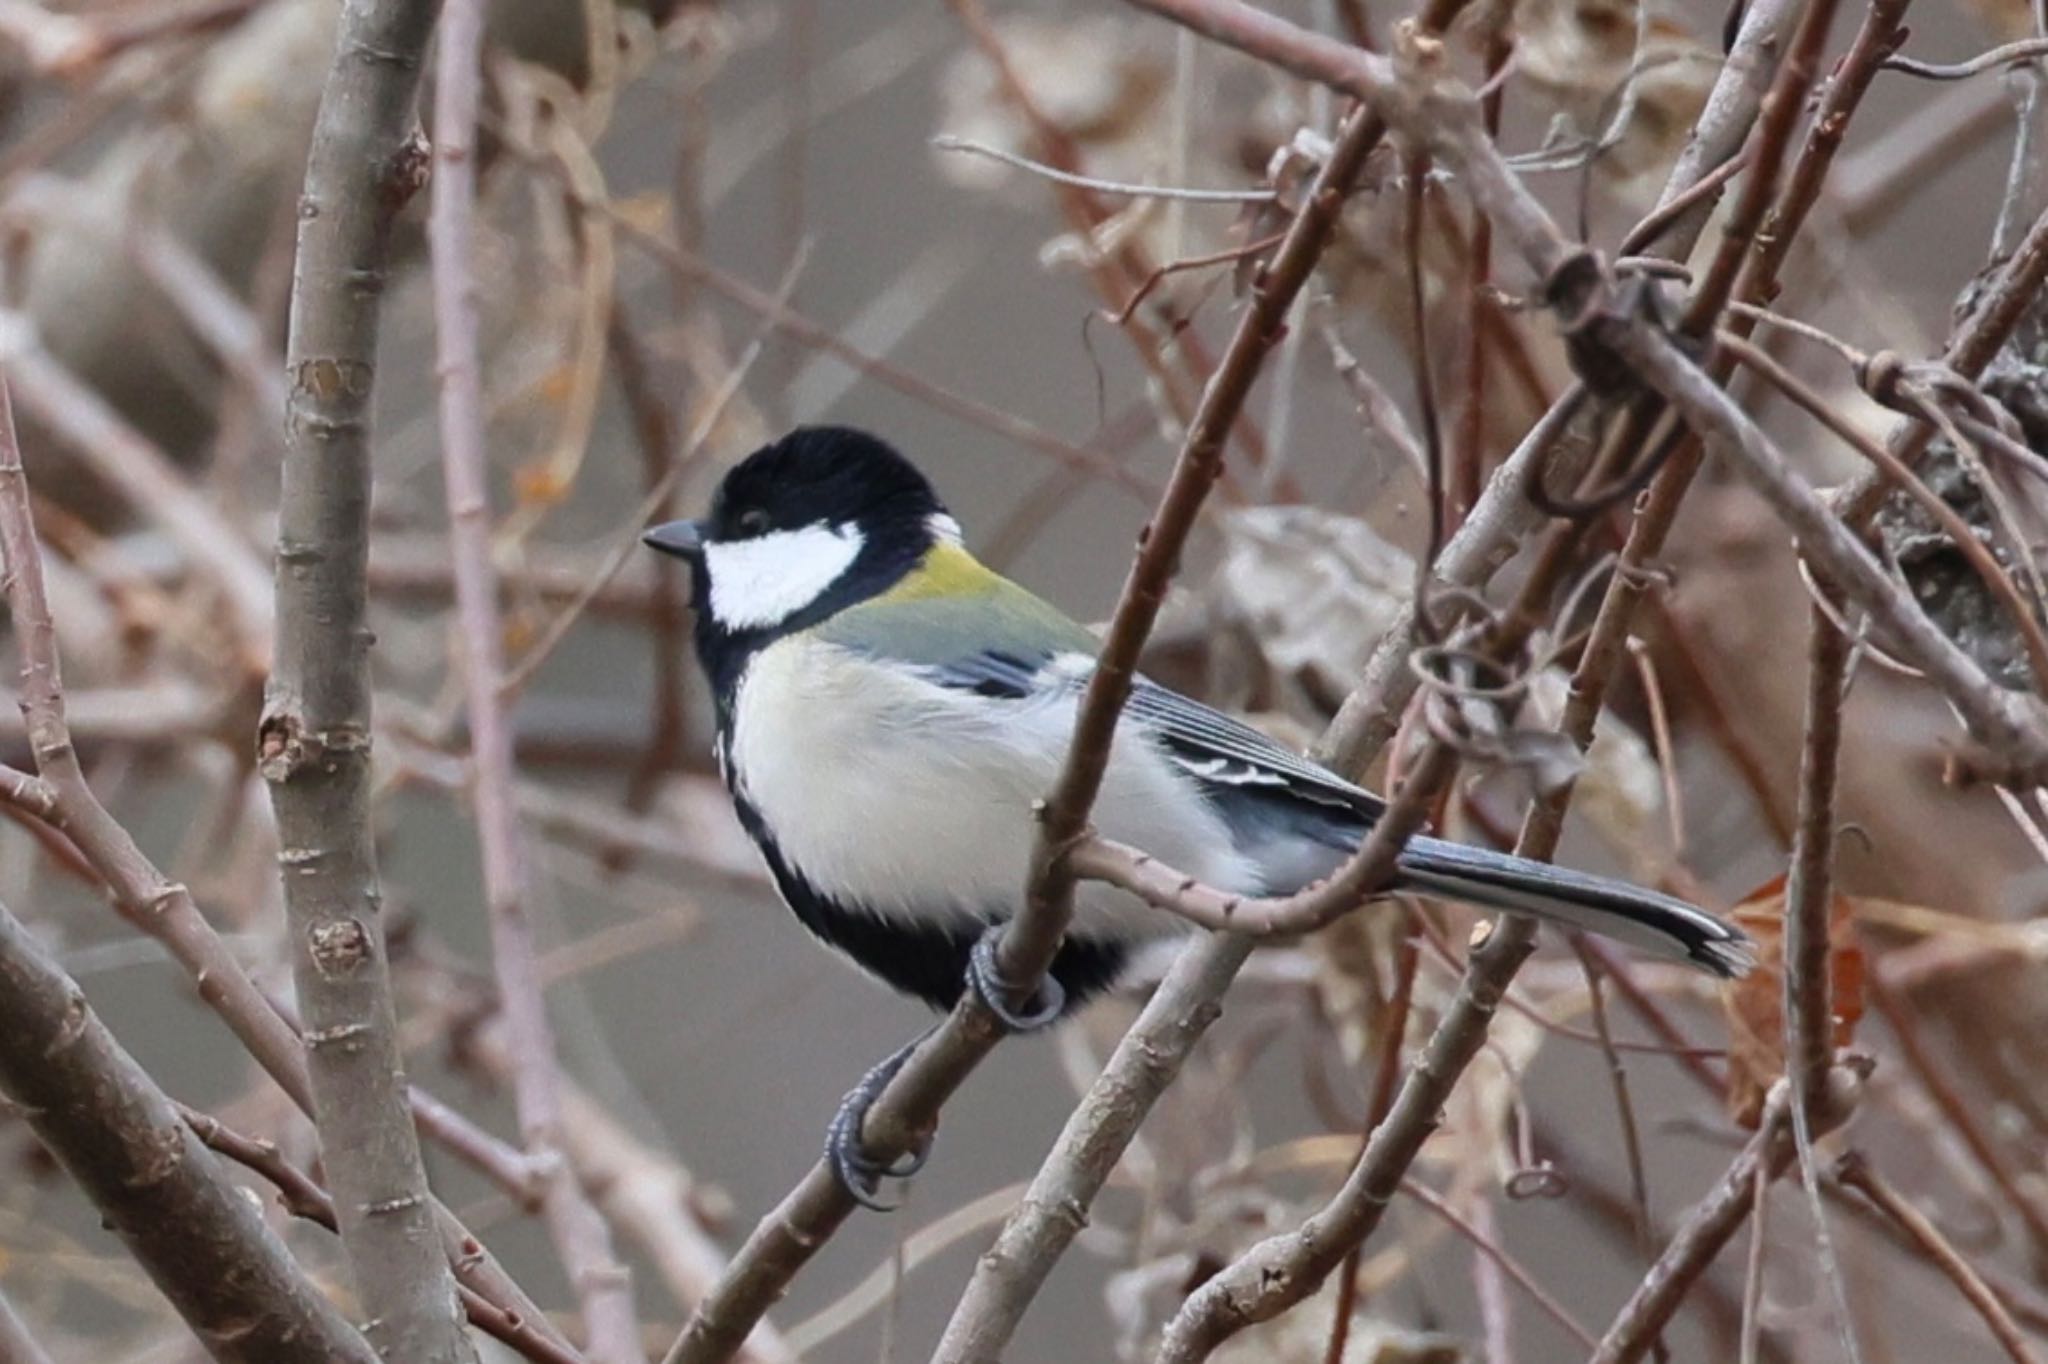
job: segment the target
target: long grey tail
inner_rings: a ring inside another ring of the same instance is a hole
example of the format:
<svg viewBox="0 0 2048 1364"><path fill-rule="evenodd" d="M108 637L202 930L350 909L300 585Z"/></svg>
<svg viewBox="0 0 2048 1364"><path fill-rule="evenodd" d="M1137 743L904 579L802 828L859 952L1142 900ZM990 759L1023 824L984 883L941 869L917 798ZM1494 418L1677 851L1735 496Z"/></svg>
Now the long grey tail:
<svg viewBox="0 0 2048 1364"><path fill-rule="evenodd" d="M1756 964L1753 944L1742 930L1677 898L1616 880L1419 835L1408 842L1400 857L1400 885L1483 907L1519 912L1617 940L1656 955L1686 962L1724 978L1738 977Z"/></svg>

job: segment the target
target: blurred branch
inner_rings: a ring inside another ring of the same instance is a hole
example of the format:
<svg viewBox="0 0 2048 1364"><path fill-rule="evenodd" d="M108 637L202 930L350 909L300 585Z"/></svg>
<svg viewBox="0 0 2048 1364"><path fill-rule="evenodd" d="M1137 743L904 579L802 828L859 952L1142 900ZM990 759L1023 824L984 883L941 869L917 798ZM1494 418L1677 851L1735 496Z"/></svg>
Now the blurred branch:
<svg viewBox="0 0 2048 1364"><path fill-rule="evenodd" d="M160 525L188 559L205 570L226 599L244 655L240 662L251 675L261 674L271 646L270 591L254 549L159 448L123 419L113 406L52 356L21 314L8 318L4 360L27 411L58 436L141 517Z"/></svg>
<svg viewBox="0 0 2048 1364"><path fill-rule="evenodd" d="M1781 1082L1771 1093L1757 1131L1708 1194L1688 1216L1613 1321L1588 1364L1635 1364L1666 1325L1693 1285L1750 1214L1756 1181L1773 1182L1790 1164L1794 1153L1790 1120L1791 1087ZM1851 1063L1833 1069L1822 1102L1822 1132L1845 1119L1858 1103L1868 1063Z"/></svg>
<svg viewBox="0 0 2048 1364"><path fill-rule="evenodd" d="M277 538L277 656L259 733L260 769L271 790L316 1124L350 1266L381 1353L421 1364L474 1364L448 1262L440 1248L399 1053L369 819L371 715L365 575L370 485L370 420L379 316L393 220L427 173L413 106L422 58L435 14L434 0L354 0L344 12L304 178L287 359L290 393Z"/></svg>
<svg viewBox="0 0 2048 1364"><path fill-rule="evenodd" d="M643 1364L630 1277L613 1252L609 1226L588 1198L558 1149L562 1123L555 1038L547 1012L526 905L525 853L514 794L514 758L503 690L502 630L492 560L473 251L476 189L476 131L481 82L482 0L450 0L438 34L434 115L436 142L429 231L439 365L442 453L474 773L473 794L498 998L510 1035L514 1103L526 1156L539 1172L542 1215L581 1308L587 1350L594 1364ZM360 576L351 589L365 591Z"/></svg>
<svg viewBox="0 0 2048 1364"><path fill-rule="evenodd" d="M21 1319L4 1293L0 1293L0 1359L10 1364L53 1364L52 1360Z"/></svg>
<svg viewBox="0 0 2048 1364"><path fill-rule="evenodd" d="M698 1212L702 1191L693 1175L668 1154L643 1141L605 1107L565 1076L559 1082L561 1150L583 1188L612 1222L639 1244L676 1303L689 1310L708 1294L726 1268L726 1259ZM480 1028L468 1043L486 1070L498 1081L509 1083L517 1063L502 1022ZM748 1364L794 1364L796 1353L766 1320L757 1322L737 1357Z"/></svg>
<svg viewBox="0 0 2048 1364"><path fill-rule="evenodd" d="M1893 1188L1856 1150L1844 1153L1834 1163L1829 1173L1835 1180L1862 1195L1914 1243L1947 1275L1981 1318L1995 1340L2015 1364L2037 1364L2037 1357L1999 1297L1929 1218Z"/></svg>

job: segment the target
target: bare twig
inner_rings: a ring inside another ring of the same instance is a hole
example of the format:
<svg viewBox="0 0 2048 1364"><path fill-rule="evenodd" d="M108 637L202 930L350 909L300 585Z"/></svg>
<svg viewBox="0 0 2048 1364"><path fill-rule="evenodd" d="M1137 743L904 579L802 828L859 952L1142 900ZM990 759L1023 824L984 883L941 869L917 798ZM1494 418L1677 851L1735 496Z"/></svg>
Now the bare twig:
<svg viewBox="0 0 2048 1364"><path fill-rule="evenodd" d="M1032 1299L1059 1258L1087 1224L1088 1211L1158 1096L1175 1080L1195 1044L1221 1009L1217 1001L1254 946L1242 934L1209 935L1179 956L1074 1112L993 1246L979 1258L969 1284L958 1301L933 1358L951 1364L1000 1359Z"/></svg>
<svg viewBox="0 0 2048 1364"><path fill-rule="evenodd" d="M1794 1153L1789 1119L1792 1100L1789 1085L1779 1084L1768 1100L1758 1130L1704 1200L1693 1209L1650 1271L1646 1274L1613 1321L1588 1364L1632 1364L1646 1352L1652 1339L1662 1331L1693 1284L1740 1227L1755 1203L1755 1182L1775 1180L1791 1162ZM1824 1128L1840 1122L1854 1109L1868 1065L1840 1065L1830 1074L1823 1106Z"/></svg>
<svg viewBox="0 0 2048 1364"><path fill-rule="evenodd" d="M2036 38L2016 41L1992 49L1959 63L1938 64L1898 55L1888 58L1884 64L1886 69L1898 71L1925 79L1940 81L1959 80L2001 67L2021 63L2048 55L2048 40Z"/></svg>
<svg viewBox="0 0 2048 1364"><path fill-rule="evenodd" d="M1799 781L1798 822L1786 885L1783 949L1783 1053L1792 1096L1790 1118L1803 1184L1809 1201L1820 1263L1835 1302L1838 1330L1850 1361L1860 1360L1854 1321L1822 1198L1820 1172L1815 1166L1812 1131L1825 1117L1822 1108L1834 1052L1832 920L1839 767L1853 640L1836 629L1831 613L1816 602L1810 614L1809 674Z"/></svg>
<svg viewBox="0 0 2048 1364"><path fill-rule="evenodd" d="M1984 1321L1992 1336L2015 1364L2037 1364L2038 1357L2026 1341L2016 1321L1992 1289L1931 1220L1896 1190L1855 1150L1840 1155L1828 1172L1833 1179L1861 1194L1907 1236L1946 1274Z"/></svg>
<svg viewBox="0 0 2048 1364"><path fill-rule="evenodd" d="M930 145L939 150L964 153L985 157L1059 183L1103 193L1142 198L1176 199L1187 202L1218 203L1269 203L1278 196L1275 190L1212 190L1126 183L1070 173L982 142L942 133L930 139Z"/></svg>
<svg viewBox="0 0 2048 1364"><path fill-rule="evenodd" d="M179 1105L184 1121L208 1148L260 1175L275 1187L287 1212L333 1231L338 1229L332 1199L325 1188L282 1156L275 1143L238 1133L213 1115ZM526 1320L487 1301L465 1286L460 1292L468 1321L536 1364L580 1364L581 1356L534 1330Z"/></svg>
<svg viewBox="0 0 2048 1364"><path fill-rule="evenodd" d="M414 96L435 11L433 0L358 0L345 10L315 130L302 197L288 348L290 395L278 530L276 590L277 657L259 737L261 767L272 793L317 1127L349 1261L379 1352L423 1364L473 1364L448 1263L439 1246L399 1056L369 822L370 695L364 578L370 485L369 428L379 314L392 218L419 185L426 159L414 139Z"/></svg>
<svg viewBox="0 0 2048 1364"><path fill-rule="evenodd" d="M526 1155L539 1171L542 1215L582 1310L587 1352L596 1364L640 1364L644 1359L629 1276L613 1252L609 1227L559 1153L561 1113L555 1040L547 1011L526 904L525 854L514 792L514 759L501 682L504 670L486 474L473 249L476 189L475 140L480 97L483 6L480 0L456 0L447 7L438 38L435 92L436 147L429 229L441 390L442 455L475 778L473 791L499 1004L511 1035L515 1107Z"/></svg>

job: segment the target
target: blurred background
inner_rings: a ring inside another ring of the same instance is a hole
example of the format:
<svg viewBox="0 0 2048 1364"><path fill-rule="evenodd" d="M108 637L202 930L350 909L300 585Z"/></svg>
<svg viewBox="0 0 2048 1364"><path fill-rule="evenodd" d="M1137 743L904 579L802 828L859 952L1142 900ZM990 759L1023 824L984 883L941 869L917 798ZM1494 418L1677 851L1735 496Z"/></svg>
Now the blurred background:
<svg viewBox="0 0 2048 1364"><path fill-rule="evenodd" d="M1248 282L1230 259L1150 278L1159 266L1243 249L1285 226L1270 206L1164 200L1059 184L990 153L1070 164L1107 180L1220 189L1302 184L1343 111L1331 98L1113 4L494 0L489 34L480 267L494 509L535 910L572 1099L564 1144L612 1222L653 1341L668 1339L708 1270L811 1164L839 1094L928 1018L815 945L773 897L717 783L680 573L632 547L644 523L700 507L723 468L796 422L852 423L882 433L926 467L986 558L1085 621L1103 618ZM46 546L73 718L95 786L270 987L289 991L268 798L252 767L277 482L295 206L337 9L332 0L0 3L0 239L7 366ZM1571 376L1548 322L1511 306L1526 277L1500 264L1501 309L1470 307L1471 216L1453 191L1431 196L1419 344L1395 157L1376 164L1249 407L1153 648L1153 671L1304 745L1322 728L1410 585L1429 530L1414 361L1422 354L1484 468L1499 462ZM2046 1252L1945 1112L1941 1083L1978 1117L2008 1182L2045 1201L2039 834L1991 795L1943 785L1955 729L1931 693L1873 665L1859 674L1844 769L1843 877L1885 1007L1862 1019L1855 1044L1878 1055L1870 1143L1926 1213L2031 1307ZM1395 916L1372 912L1258 957L1018 1337L1016 1361L1132 1357L1204 1272L1318 1204L1354 1155L1385 1015ZM1563 859L1737 904L1782 871L1799 745L1807 611L1784 532L1739 486L1713 477L1688 503L1640 649L1589 763ZM413 1077L496 1133L511 1134L460 722L421 194L402 229L381 347L373 559L380 854ZM1577 961L1553 945L1531 967L1416 1173L1597 1335L1644 1267L1612 1087ZM1998 234L2025 80L1993 72L1950 84L1883 75L1860 113L1776 305L1869 351L1933 354ZM1001 1046L954 1105L902 1212L856 1218L772 1316L792 1346L813 1360L917 1359L1136 1001L1110 1000L1062 1035ZM1722 61L1722 6L1603 0L1481 4L1453 50L1473 74L1486 24L1513 37L1502 140L1552 207L1607 251L1654 202ZM171 967L20 821L0 821L0 896L54 946L118 1036L171 1093L313 1161L310 1134ZM19 1122L0 1117L0 1286L60 1361L198 1359L198 1350ZM1427 1206L1401 1203L1360 1267L1353 1360L1574 1359L1585 1348ZM1630 980L1683 1029L1685 1055L1615 1007L1659 1240L1740 1144L1742 1010L1682 971L1633 962ZM1842 1269L1871 1360L2002 1358L1940 1276L1838 1204ZM1806 1203L1789 1183L1770 1196L1762 1319L1766 1358L1836 1358ZM544 1232L458 1154L429 1143L433 1180L544 1305L570 1301ZM1951 61L2029 31L2023 3L1923 4L1912 13L1914 54ZM1732 1250L1668 1335L1674 1359L1734 1359L1743 1270ZM1511 834L1528 787L1516 772L1473 770L1445 816L1463 838ZM1447 1001L1471 915L1432 906L1409 1041ZM1831 350L1771 335L1773 350L1879 435L1888 424ZM1322 1359L1328 1298L1232 1345L1234 1359ZM1821 484L1855 472L1855 457L1779 402L1756 410ZM1382 42L1402 7L1277 0L1269 8L1329 33L1360 12ZM289 1240L341 1292L332 1238L298 1225ZM1533 688L1526 723L1555 723L1563 676ZM0 748L25 761L12 703Z"/></svg>

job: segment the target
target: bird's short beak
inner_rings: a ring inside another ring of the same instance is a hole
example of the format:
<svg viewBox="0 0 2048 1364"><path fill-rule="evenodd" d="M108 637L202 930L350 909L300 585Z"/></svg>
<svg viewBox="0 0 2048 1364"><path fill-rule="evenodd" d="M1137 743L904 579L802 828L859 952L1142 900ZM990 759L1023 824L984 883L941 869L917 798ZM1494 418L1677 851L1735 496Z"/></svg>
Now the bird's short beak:
<svg viewBox="0 0 2048 1364"><path fill-rule="evenodd" d="M701 556L707 538L704 525L699 521L686 519L670 522L650 528L642 535L643 543L662 552L693 561Z"/></svg>

